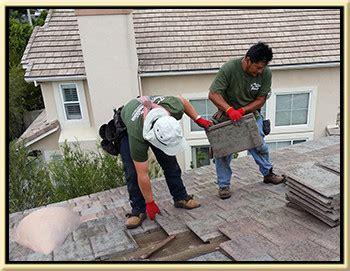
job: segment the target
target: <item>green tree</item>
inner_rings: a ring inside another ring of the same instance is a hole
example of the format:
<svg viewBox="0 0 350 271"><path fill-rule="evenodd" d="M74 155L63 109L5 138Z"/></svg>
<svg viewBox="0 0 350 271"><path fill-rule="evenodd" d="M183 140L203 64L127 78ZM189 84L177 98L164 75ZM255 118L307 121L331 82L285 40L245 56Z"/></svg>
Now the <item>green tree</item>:
<svg viewBox="0 0 350 271"><path fill-rule="evenodd" d="M22 22L20 19L24 13L23 9L11 9L9 13L9 38L8 40L9 52L9 118L10 127L9 128L9 136L10 140L17 138L23 131L23 116L24 112L43 108L44 106L40 88L28 83L24 79L24 70L20 63L23 54L29 39L32 32L32 27L26 22ZM39 25L43 24L47 13L45 11L34 21L34 25Z"/></svg>

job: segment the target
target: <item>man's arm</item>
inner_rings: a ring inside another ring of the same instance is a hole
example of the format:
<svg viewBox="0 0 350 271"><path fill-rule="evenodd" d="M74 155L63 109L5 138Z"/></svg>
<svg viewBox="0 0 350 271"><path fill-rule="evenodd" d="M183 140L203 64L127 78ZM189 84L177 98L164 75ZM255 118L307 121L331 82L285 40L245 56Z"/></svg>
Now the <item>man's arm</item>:
<svg viewBox="0 0 350 271"><path fill-rule="evenodd" d="M225 112L231 107L224 99L221 94L213 92L209 92L208 98L220 109ZM256 99L247 105L243 107L245 113L248 113L253 112L263 106L266 100L266 96L258 96Z"/></svg>
<svg viewBox="0 0 350 271"><path fill-rule="evenodd" d="M150 179L148 173L148 161L142 162L133 161L134 163L137 174L138 183L141 191L146 202L150 202L154 200L153 197L151 184Z"/></svg>
<svg viewBox="0 0 350 271"><path fill-rule="evenodd" d="M211 92L210 90L208 97L210 101L211 100L217 108L221 110L226 112L226 111L230 106L225 100L221 94L215 92Z"/></svg>
<svg viewBox="0 0 350 271"><path fill-rule="evenodd" d="M256 111L256 110L261 108L265 103L266 99L266 96L258 96L256 99L247 105L243 107L245 113L248 113Z"/></svg>
<svg viewBox="0 0 350 271"><path fill-rule="evenodd" d="M160 209L154 201L152 192L152 188L150 180L148 173L148 162L140 162L134 161L135 169L136 169L139 187L141 191L146 202L146 211L150 219L153 220L155 219L156 215L160 213Z"/></svg>
<svg viewBox="0 0 350 271"><path fill-rule="evenodd" d="M192 120L196 120L196 119L199 115L196 111L192 105L188 100L181 96L177 97L180 99L184 106L184 110L185 114L189 116Z"/></svg>
<svg viewBox="0 0 350 271"><path fill-rule="evenodd" d="M213 123L201 117L196 111L191 103L186 99L181 96L177 97L180 99L184 106L184 111L186 115L187 115L193 120L200 126L206 129L208 129Z"/></svg>

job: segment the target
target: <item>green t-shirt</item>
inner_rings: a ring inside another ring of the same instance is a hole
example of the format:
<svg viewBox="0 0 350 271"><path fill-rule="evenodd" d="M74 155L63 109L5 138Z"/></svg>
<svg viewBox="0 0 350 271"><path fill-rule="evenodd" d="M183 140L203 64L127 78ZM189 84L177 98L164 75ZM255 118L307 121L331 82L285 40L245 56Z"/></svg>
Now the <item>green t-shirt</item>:
<svg viewBox="0 0 350 271"><path fill-rule="evenodd" d="M221 67L210 87L210 92L215 92L221 94L227 103L237 109L246 105L253 101L260 96L267 96L271 89L271 80L272 76L271 71L269 67L265 67L263 73L258 75L255 77L249 75L244 72L242 68L241 63L242 58L237 58L228 61Z"/></svg>
<svg viewBox="0 0 350 271"><path fill-rule="evenodd" d="M133 99L126 104L123 108L121 113L121 117L126 126L129 139L129 143L131 156L134 161L143 162L148 159L148 155L149 143L143 139L143 104L136 99ZM182 118L184 112L184 108L183 104L179 98L171 96L148 96L152 102L160 105L169 112L171 116L178 120Z"/></svg>

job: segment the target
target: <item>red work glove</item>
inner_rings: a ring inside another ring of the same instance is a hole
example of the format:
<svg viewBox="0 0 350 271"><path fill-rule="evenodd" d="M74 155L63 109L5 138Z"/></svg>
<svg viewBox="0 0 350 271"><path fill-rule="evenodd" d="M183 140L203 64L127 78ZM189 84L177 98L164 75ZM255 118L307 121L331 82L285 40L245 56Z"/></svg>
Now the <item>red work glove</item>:
<svg viewBox="0 0 350 271"><path fill-rule="evenodd" d="M194 121L201 127L207 129L214 124L212 122L205 119L201 117L198 118Z"/></svg>
<svg viewBox="0 0 350 271"><path fill-rule="evenodd" d="M244 115L245 111L243 107L242 107L237 110L236 111L233 107L229 107L226 111L227 115L229 116L231 120L235 122L240 120L243 115Z"/></svg>
<svg viewBox="0 0 350 271"><path fill-rule="evenodd" d="M146 203L146 211L148 216L152 221L153 219L154 221L156 214L160 213L160 209L159 208L154 201L150 201L152 202Z"/></svg>

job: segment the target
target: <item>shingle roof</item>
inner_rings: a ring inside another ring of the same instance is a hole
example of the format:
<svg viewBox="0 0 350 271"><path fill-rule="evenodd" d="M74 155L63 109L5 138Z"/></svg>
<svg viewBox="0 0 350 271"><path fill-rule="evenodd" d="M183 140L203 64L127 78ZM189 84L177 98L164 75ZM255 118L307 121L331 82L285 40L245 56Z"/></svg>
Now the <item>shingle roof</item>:
<svg viewBox="0 0 350 271"><path fill-rule="evenodd" d="M164 254L152 255L150 261L163 261L188 260L191 254L203 254L208 247L212 250L219 246L221 252L225 252L233 261L340 261L342 224L332 228L314 217L309 213L288 203L284 197L287 190L286 184L275 185L262 183L262 177L254 160L250 155L232 161L233 176L231 189L233 193L231 199L221 200L216 196L217 190L215 166L211 165L183 172L182 177L188 193L193 194L201 202L202 207L191 210L178 209L173 206L173 201L163 177L152 181L154 196L163 214L157 216L155 222L147 219L136 229L129 230L124 227L125 216L130 210L126 186L121 187L53 204L48 206L64 206L81 215L82 226L67 237L64 244L49 255L39 254L25 248L14 242L14 229L24 217L38 208L10 214L9 219L9 257L11 261L66 261L71 260L80 261L106 259L124 261L130 259L130 251L136 252L147 249L160 240L151 238L158 232L163 232L162 238L172 235L181 240L190 239L173 247L173 254L169 254L171 243L163 249ZM316 163L335 156L339 157L341 148L340 136L330 136L276 150L270 152L275 172L288 174L305 163ZM340 176L334 173L334 178L342 182ZM209 261L216 259L203 257ZM320 167L320 175L324 169Z"/></svg>
<svg viewBox="0 0 350 271"><path fill-rule="evenodd" d="M270 65L283 65L330 62L338 62L340 54L340 15L339 10L325 9L163 9L159 10L134 10L134 23L140 68L141 72L146 72L209 69L218 68L231 57L238 57L243 55L251 45L259 41L267 42L273 48L274 58Z"/></svg>
<svg viewBox="0 0 350 271"><path fill-rule="evenodd" d="M140 73L189 71L218 69L228 58L242 56L251 45L259 41L267 42L273 48L274 56L271 65L287 65L340 62L340 9L318 9L137 9L133 11L133 17ZM84 65L77 21L73 10L51 10L44 26L35 29L23 57L23 64L27 64L26 78L35 77L85 75Z"/></svg>
<svg viewBox="0 0 350 271"><path fill-rule="evenodd" d="M64 77L75 76L86 76L81 45L78 29L78 22L73 10L59 9L61 10L50 10L46 19L44 26L35 28L22 58L22 64L27 66L25 76L27 78L45 77L60 76Z"/></svg>
<svg viewBox="0 0 350 271"><path fill-rule="evenodd" d="M57 130L59 127L59 121L57 120L48 121L47 116L45 108L39 115L30 125L20 137L19 136L18 142L27 143L51 131L53 132Z"/></svg>

